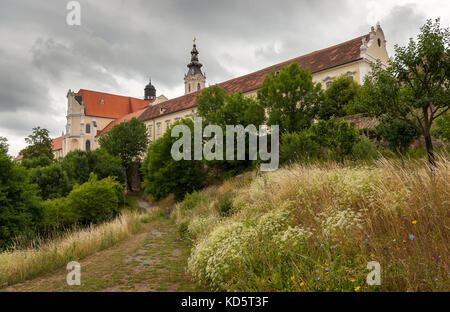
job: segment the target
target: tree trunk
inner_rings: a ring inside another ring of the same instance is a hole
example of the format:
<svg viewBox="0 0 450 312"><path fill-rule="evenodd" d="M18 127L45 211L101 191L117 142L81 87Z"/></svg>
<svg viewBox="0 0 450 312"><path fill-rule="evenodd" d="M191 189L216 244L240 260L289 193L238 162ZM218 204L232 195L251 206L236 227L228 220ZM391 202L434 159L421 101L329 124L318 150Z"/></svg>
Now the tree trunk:
<svg viewBox="0 0 450 312"><path fill-rule="evenodd" d="M428 159L432 169L436 166L435 161L434 153L433 149L432 140L430 133L428 132L429 133L424 136L428 157Z"/></svg>

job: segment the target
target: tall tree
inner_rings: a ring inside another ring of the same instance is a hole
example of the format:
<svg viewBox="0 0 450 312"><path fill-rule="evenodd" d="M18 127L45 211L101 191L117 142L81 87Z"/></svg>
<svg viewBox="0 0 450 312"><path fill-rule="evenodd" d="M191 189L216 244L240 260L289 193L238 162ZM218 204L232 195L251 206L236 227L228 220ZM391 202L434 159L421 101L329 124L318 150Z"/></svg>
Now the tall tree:
<svg viewBox="0 0 450 312"><path fill-rule="evenodd" d="M0 152L1 154L5 154L5 156L8 152L9 147L7 138L3 137L0 136Z"/></svg>
<svg viewBox="0 0 450 312"><path fill-rule="evenodd" d="M258 92L258 99L263 106L267 109L268 117L268 125L280 125L280 132L294 132L309 128L316 114L318 109L322 104L324 99L321 84L315 84L312 80L312 76L308 69L300 68L296 62L288 66L283 68L277 73L274 72L266 76L262 86Z"/></svg>
<svg viewBox="0 0 450 312"><path fill-rule="evenodd" d="M138 162L139 164L146 150L148 143L147 129L144 123L134 118L127 122L123 122L115 126L108 132L100 137L99 141L101 147L105 149L110 155L117 156L122 160L122 164L125 170L127 178L127 187L131 189L132 169Z"/></svg>
<svg viewBox="0 0 450 312"><path fill-rule="evenodd" d="M342 117L346 115L347 111L352 104L357 93L359 89L359 85L355 82L351 76L341 76L334 80L324 93L325 97L324 100L323 105L319 107L318 116L320 119L327 120L332 117Z"/></svg>
<svg viewBox="0 0 450 312"><path fill-rule="evenodd" d="M395 118L403 121L411 125L424 137L430 164L434 167L435 161L431 133L431 128L435 120L449 110L450 104L450 28L441 28L439 18L435 22L428 20L417 37L417 42L411 38L408 46L404 47L395 46L395 57L386 68L379 62L373 66L371 77L367 77L357 98L358 104L368 113L373 116Z"/></svg>
<svg viewBox="0 0 450 312"><path fill-rule="evenodd" d="M51 160L53 160L52 141L49 135L49 131L44 128L40 128L39 126L32 129L32 134L29 135L25 140L28 146L19 153L25 158L33 158L45 156Z"/></svg>

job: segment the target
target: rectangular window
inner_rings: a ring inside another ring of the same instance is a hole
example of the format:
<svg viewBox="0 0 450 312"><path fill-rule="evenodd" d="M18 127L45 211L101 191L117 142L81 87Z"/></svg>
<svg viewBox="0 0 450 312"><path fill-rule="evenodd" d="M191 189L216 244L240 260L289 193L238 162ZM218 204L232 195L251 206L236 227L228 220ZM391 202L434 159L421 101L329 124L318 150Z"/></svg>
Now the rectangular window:
<svg viewBox="0 0 450 312"><path fill-rule="evenodd" d="M150 125L152 124L148 125L148 136L152 137L152 125Z"/></svg>
<svg viewBox="0 0 450 312"><path fill-rule="evenodd" d="M156 135L159 136L161 135L161 123L159 123L161 122L157 123L157 130Z"/></svg>
<svg viewBox="0 0 450 312"><path fill-rule="evenodd" d="M166 125L166 132L168 130L171 124L171 120L167 120L165 121Z"/></svg>

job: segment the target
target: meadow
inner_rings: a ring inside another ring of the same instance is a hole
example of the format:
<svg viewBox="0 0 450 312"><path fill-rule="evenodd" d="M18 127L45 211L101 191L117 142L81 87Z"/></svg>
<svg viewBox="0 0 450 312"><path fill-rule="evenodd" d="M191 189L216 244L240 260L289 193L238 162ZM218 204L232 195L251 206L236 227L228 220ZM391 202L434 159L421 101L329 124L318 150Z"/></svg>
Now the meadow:
<svg viewBox="0 0 450 312"><path fill-rule="evenodd" d="M178 225L179 233L193 244L187 270L198 283L217 291L450 291L449 227L450 215L450 162L448 157L440 157L433 172L425 160L410 160L404 169L398 160L382 159L370 164L344 166L334 163L307 165L296 164L256 177L254 172L245 174L187 196L183 202L177 205L171 216ZM379 261L381 269L381 285L369 286L366 281L368 273L367 264L372 261Z"/></svg>

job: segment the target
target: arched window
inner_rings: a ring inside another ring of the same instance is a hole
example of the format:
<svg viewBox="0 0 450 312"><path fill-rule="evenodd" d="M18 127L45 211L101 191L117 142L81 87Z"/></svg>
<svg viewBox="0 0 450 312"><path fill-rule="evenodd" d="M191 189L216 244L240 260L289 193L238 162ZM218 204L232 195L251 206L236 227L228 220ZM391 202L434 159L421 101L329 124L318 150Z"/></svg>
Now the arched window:
<svg viewBox="0 0 450 312"><path fill-rule="evenodd" d="M198 83L197 88L197 89L199 92L201 88L200 83Z"/></svg>
<svg viewBox="0 0 450 312"><path fill-rule="evenodd" d="M87 140L86 143L86 151L90 151L91 149L91 145L90 140Z"/></svg>
<svg viewBox="0 0 450 312"><path fill-rule="evenodd" d="M377 40L377 42L379 47L381 47L381 41L379 37Z"/></svg>
<svg viewBox="0 0 450 312"><path fill-rule="evenodd" d="M88 124L86 126L86 134L89 134L91 131L91 126L92 125Z"/></svg>

